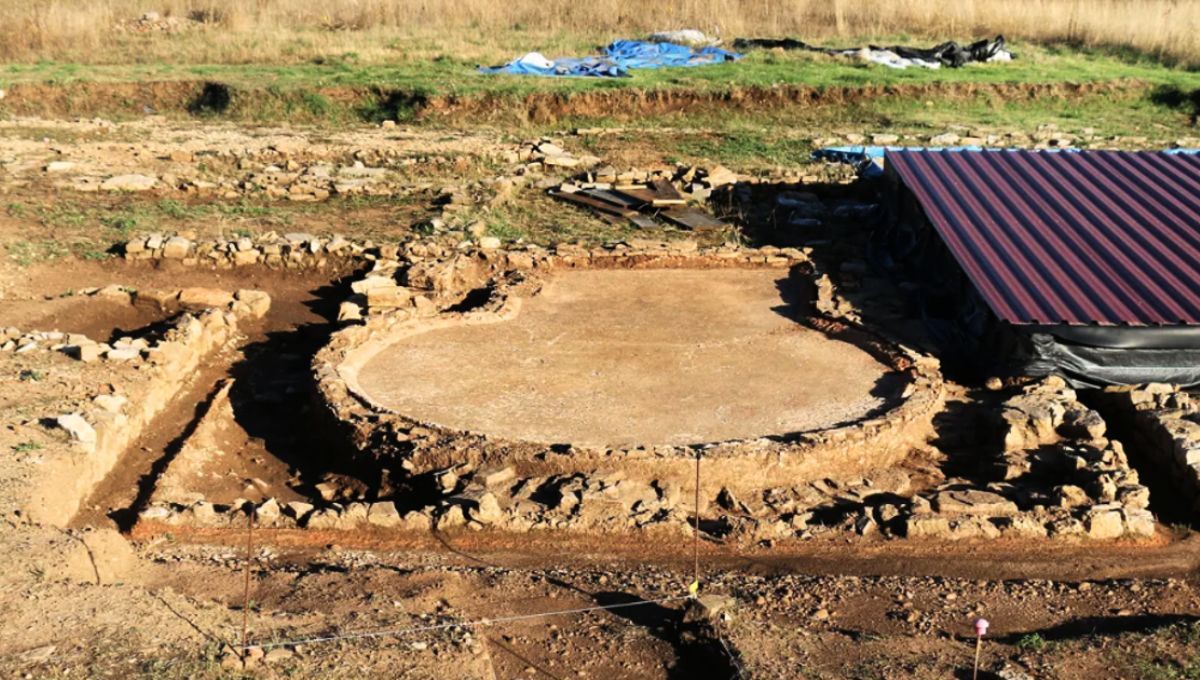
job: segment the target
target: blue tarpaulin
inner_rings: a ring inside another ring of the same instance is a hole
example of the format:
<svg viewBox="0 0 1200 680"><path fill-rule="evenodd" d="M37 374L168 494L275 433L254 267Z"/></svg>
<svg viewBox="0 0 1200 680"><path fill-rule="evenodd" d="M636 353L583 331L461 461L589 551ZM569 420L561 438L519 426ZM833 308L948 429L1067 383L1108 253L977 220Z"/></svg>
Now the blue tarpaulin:
<svg viewBox="0 0 1200 680"><path fill-rule="evenodd" d="M812 151L813 160L825 160L831 162L848 164L855 167L860 177L877 177L883 174L883 160L888 149L917 148L923 147L903 147L867 146L858 145L828 147ZM981 151L984 147L974 146L956 146L954 147L940 147L936 150L965 151Z"/></svg>
<svg viewBox="0 0 1200 680"><path fill-rule="evenodd" d="M605 77L627 77L629 70L677 67L689 67L728 62L740 59L742 55L714 47L695 49L678 44L633 40L618 40L607 46L601 55L588 57L568 57L550 60L535 51L502 66L479 68L482 73L502 73L522 75Z"/></svg>

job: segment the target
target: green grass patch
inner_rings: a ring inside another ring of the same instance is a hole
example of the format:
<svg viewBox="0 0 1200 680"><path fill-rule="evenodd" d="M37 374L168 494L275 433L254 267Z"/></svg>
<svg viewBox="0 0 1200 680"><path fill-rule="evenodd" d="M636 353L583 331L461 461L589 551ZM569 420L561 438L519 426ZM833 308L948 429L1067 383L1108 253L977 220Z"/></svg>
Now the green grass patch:
<svg viewBox="0 0 1200 680"><path fill-rule="evenodd" d="M23 267L32 265L36 263L55 260L69 253L69 248L58 241L53 239L39 239L37 240L19 240L6 245L7 254L10 260Z"/></svg>
<svg viewBox="0 0 1200 680"><path fill-rule="evenodd" d="M670 161L682 162L709 161L732 164L741 168L750 168L794 165L800 160L806 159L812 148L808 139L791 138L781 135L779 131L762 128L752 129L737 129L702 137L682 140L672 148L679 152L679 156L666 158Z"/></svg>
<svg viewBox="0 0 1200 680"><path fill-rule="evenodd" d="M1174 624L1144 635L1137 636L1136 652L1121 659L1120 665L1125 666L1140 680L1200 680L1200 620Z"/></svg>
<svg viewBox="0 0 1200 680"><path fill-rule="evenodd" d="M1105 52L1016 44L1019 59L1010 63L974 64L958 69L895 69L812 53L752 51L740 62L701 67L635 71L630 78L548 78L532 76L488 75L479 73L474 63L448 56L363 65L353 58L325 59L299 64L130 64L16 63L0 66L0 81L18 84L128 83L179 81L208 83L187 107L190 112L255 119L319 120L408 120L430 98L440 96L521 96L542 92L564 95L625 89L724 92L737 88L808 87L816 89L925 85L933 83L969 83L1018 85L1028 83L1083 83L1122 80L1135 80L1189 92L1200 89L1200 73L1168 67L1153 61Z"/></svg>
<svg viewBox="0 0 1200 680"><path fill-rule="evenodd" d="M1046 651L1052 644L1046 640L1039 633L1030 633L1021 637L1018 641L1016 645L1020 650L1038 653Z"/></svg>

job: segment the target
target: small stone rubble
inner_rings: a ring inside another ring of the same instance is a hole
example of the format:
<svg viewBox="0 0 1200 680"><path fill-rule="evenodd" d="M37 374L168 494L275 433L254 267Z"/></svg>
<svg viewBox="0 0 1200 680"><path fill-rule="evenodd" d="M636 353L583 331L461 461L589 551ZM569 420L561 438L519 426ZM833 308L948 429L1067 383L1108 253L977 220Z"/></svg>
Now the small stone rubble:
<svg viewBox="0 0 1200 680"><path fill-rule="evenodd" d="M186 125L176 125L154 115L140 120L115 122L99 119L69 121L20 119L0 122L0 127L20 129L29 126L81 135L82 139L59 143L49 136L34 141L18 135L6 138L4 146L5 171L16 187L40 184L81 192L148 193L177 200L211 198L231 200L256 197L299 202L323 201L339 197L378 197L395 198L431 196L451 180L489 173L519 146L497 140L494 135L434 132L392 127L386 132L356 128L311 135L288 129L265 129L252 134L231 126L213 125L198 135ZM542 171L516 163L502 175L539 177Z"/></svg>
<svg viewBox="0 0 1200 680"><path fill-rule="evenodd" d="M602 163L601 158L591 155L575 156L565 150L552 138L541 138L523 143L515 150L502 153L501 158L507 163L520 165L515 172L519 175L542 172L559 169L590 168Z"/></svg>
<svg viewBox="0 0 1200 680"><path fill-rule="evenodd" d="M621 171L610 165L602 165L558 185L558 190L567 193L572 193L585 189L611 189L615 186L636 185L648 185L658 181L669 182L680 187L680 193L685 199L701 203L707 202L716 189L734 184L745 179L725 167L718 165L706 168L700 166L678 165L672 168L641 169L633 168Z"/></svg>
<svg viewBox="0 0 1200 680"><path fill-rule="evenodd" d="M195 311L216 308L227 310L240 318L255 319L264 317L270 306L270 298L264 291L244 289L234 292L198 287L170 290L137 290L114 284L101 288L91 288L80 291L81 295L134 306L151 306L158 312L165 314L189 310ZM39 350L61 352L83 362L94 362L102 359L109 362L130 362L151 361L156 353L163 351L154 337L121 337L111 342L98 341L79 333L68 333L57 331L24 331L10 327L0 330L0 352L24 353ZM183 319L182 324L191 323Z"/></svg>
<svg viewBox="0 0 1200 680"><path fill-rule="evenodd" d="M1065 130L1055 123L1043 123L1028 131L1013 131L1001 132L991 129L952 125L943 131L929 134L900 134L867 131L839 133L835 135L816 137L811 140L814 148L847 145L901 146L924 145L937 147L958 146L980 146L1000 148L1019 148L1050 149L1071 147L1094 149L1140 149L1157 145L1168 145L1180 148L1194 148L1200 145L1200 138L1182 138L1171 141L1138 136L1100 136L1095 129L1087 127Z"/></svg>
<svg viewBox="0 0 1200 680"><path fill-rule="evenodd" d="M986 538L1004 536L1031 538L1047 536L1111 539L1127 536L1144 538L1154 535L1155 521L1149 510L1149 492L1130 465L1121 443L1105 438L1105 424L1099 414L1083 405L1061 378L1051 377L1031 385L1005 402L997 416L1000 451L994 462L992 476L984 484L955 478L886 513L900 522L891 526L911 538ZM880 508L876 519L884 520L885 508Z"/></svg>
<svg viewBox="0 0 1200 680"><path fill-rule="evenodd" d="M296 202L324 201L333 197L357 196L395 198L412 196L433 190L436 186L431 182L416 181L397 175L400 169L418 166L436 166L451 163L449 159L432 157L397 158L382 166L369 166L358 159L347 164L321 163L306 165L290 160L279 164L238 162L235 167L223 174L201 173L183 170L158 173L138 172L115 175L73 174L84 170L69 162L55 161L43 167L47 175L63 175L69 178L56 183L83 192L136 193L154 191L161 193L210 198L235 199L252 196ZM192 163L193 155L187 152L172 152L167 159L177 163Z"/></svg>

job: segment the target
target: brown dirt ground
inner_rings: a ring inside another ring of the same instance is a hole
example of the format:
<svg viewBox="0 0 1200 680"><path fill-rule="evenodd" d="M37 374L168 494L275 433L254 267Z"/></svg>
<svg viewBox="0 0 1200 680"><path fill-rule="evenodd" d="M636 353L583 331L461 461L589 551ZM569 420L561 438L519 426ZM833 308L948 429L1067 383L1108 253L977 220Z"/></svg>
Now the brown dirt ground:
<svg viewBox="0 0 1200 680"><path fill-rule="evenodd" d="M824 539L749 546L705 542L700 551L703 592L735 595L738 603L715 636L695 636L680 622L680 602L369 638L306 643L285 659L245 673L250 677L557 678L730 678L740 670L754 678L970 678L972 619L982 614L993 621L981 678L1009 663L1044 679L1124 678L1179 679L1200 676L1200 545L1186 528L1166 528L1151 542L1072 545L1005 541L920 545L891 540ZM132 536L138 560L114 576L67 579L42 557L63 555L81 536L23 524L6 511L22 471L35 470L38 452L20 444L55 445L36 419L114 379L109 369L49 354L0 357L0 455L6 456L0 491L5 510L0 537L0 677L228 678L244 675L219 663L221 642L241 640L246 533L239 528ZM691 539L682 536L504 535L482 532L410 535L259 530L253 535L249 619L251 641L287 640L532 614L676 595L692 580ZM142 439L77 519L78 525L114 526L113 513L135 506L156 463L171 449L219 380L234 375L233 415L219 442L237 450L225 494L256 473L304 494L324 444L311 440L295 376L307 371L306 356L327 331L329 275L282 274L262 271L212 272L92 261L65 256L20 267L6 260L0 268L2 325L55 325L101 335L155 319L96 311L61 293L115 282L133 287L198 286L268 289L275 301L271 314L224 364L214 363ZM73 229L7 213L0 217L0 241L59 238ZM409 222L398 223L376 205L361 208L376 233L406 234ZM322 216L300 213L306 229L339 227ZM244 462L270 455L286 466L264 471ZM80 196L81 206L107 205L112 197ZM679 309L717 303L681 297ZM222 226L197 220L195 230L217 232ZM593 306L559 311L586 316ZM29 188L40 201L53 193ZM356 211L346 203L337 221Z"/></svg>

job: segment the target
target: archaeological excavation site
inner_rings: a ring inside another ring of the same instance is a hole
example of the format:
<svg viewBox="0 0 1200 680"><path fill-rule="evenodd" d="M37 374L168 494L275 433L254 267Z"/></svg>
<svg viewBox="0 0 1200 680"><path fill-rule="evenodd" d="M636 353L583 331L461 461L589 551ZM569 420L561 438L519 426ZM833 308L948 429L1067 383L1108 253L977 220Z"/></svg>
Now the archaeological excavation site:
<svg viewBox="0 0 1200 680"><path fill-rule="evenodd" d="M749 86L731 91L614 87L421 94L323 82L311 96L196 81L16 83L0 94L0 492L3 504L2 677L313 678L1195 678L1200 630L1200 162L1193 110L1139 80L1033 83L885 80L862 91ZM888 67L837 65L850 54L759 39L738 64L847 69L852 80ZM147 43L204 29L204 20L154 14L121 26ZM522 60L476 74L503 83L561 68L598 68L594 62ZM1004 38L967 47L978 75L1006 67ZM729 73L743 57L711 46L680 64ZM1115 101L1132 113L1089 121L1058 114ZM1037 65L1071 58L1028 46Z"/></svg>

